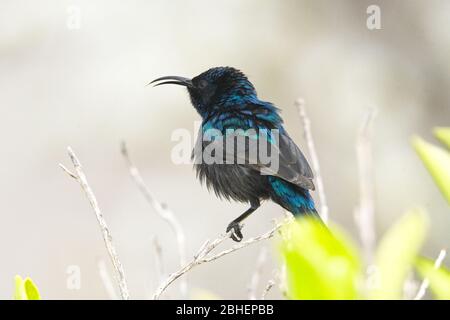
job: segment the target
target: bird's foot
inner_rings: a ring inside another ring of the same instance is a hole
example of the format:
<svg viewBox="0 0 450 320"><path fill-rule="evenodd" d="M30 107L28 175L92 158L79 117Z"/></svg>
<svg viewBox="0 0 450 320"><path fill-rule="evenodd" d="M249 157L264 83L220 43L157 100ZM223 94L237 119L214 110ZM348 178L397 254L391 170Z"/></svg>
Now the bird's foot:
<svg viewBox="0 0 450 320"><path fill-rule="evenodd" d="M234 241L239 242L243 239L243 236L241 230L242 227L241 226L238 222L234 221L232 221L228 226L226 230L227 234L230 230L232 230L231 237Z"/></svg>

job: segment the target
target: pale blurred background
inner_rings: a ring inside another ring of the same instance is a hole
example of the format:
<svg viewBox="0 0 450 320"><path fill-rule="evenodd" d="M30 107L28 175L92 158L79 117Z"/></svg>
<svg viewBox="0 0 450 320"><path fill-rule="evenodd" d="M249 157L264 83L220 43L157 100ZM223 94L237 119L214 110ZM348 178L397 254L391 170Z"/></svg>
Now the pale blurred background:
<svg viewBox="0 0 450 320"><path fill-rule="evenodd" d="M410 135L419 134L431 141L431 127L450 125L450 1L293 1L137 1L100 0L44 1L0 0L0 132L2 139L0 163L0 298L11 298L14 274L30 275L39 286L45 299L99 299L108 297L98 272L97 261L104 258L111 274L112 270L95 217L78 184L60 170L58 162L71 166L65 148L70 145L80 158L109 225L127 276L132 297L143 300L156 288L157 278L151 242L155 235L162 243L165 270L169 273L177 268L177 253L173 233L148 205L131 180L120 152L120 141L126 140L131 155L155 195L177 214L187 234L188 257L192 255L207 238L215 238L247 205L221 202L197 182L191 165L174 165L171 160L171 133L178 128L193 130L193 122L199 119L182 87L146 87L148 81L163 75L193 76L213 66L234 66L244 71L255 85L261 98L271 101L282 109L287 129L306 153L299 117L292 101L301 96L306 100L322 170L332 220L342 225L358 241L353 213L358 197L358 183L355 149L356 132L367 109L373 105L379 109L374 128L377 235L381 234L408 208L421 204L428 210L432 225L423 253L433 258L443 246L449 248L449 208L410 146ZM223 298L247 298L247 288L260 248L265 245L273 250L273 243L265 242L193 270L188 277L190 287L207 290ZM267 231L283 213L278 206L267 202L246 224L244 235L248 237ZM368 30L366 8L373 3L381 7L381 30ZM68 268L73 265L81 267L81 289L67 289ZM272 255L264 269L260 291L271 275L275 260ZM167 293L171 298L179 297L176 283ZM80 28L70 20L80 11ZM268 297L279 297L275 289Z"/></svg>

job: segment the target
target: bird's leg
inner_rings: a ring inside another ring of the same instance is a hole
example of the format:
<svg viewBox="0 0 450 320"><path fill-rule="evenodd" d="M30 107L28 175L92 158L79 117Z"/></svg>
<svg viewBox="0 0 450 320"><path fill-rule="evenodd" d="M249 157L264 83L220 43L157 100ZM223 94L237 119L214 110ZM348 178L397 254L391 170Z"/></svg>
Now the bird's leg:
<svg viewBox="0 0 450 320"><path fill-rule="evenodd" d="M241 241L243 237L240 224L243 220L253 213L254 211L260 207L260 203L259 200L251 200L250 203L251 207L238 217L229 224L226 230L226 232L233 230L231 237L234 241L239 242Z"/></svg>

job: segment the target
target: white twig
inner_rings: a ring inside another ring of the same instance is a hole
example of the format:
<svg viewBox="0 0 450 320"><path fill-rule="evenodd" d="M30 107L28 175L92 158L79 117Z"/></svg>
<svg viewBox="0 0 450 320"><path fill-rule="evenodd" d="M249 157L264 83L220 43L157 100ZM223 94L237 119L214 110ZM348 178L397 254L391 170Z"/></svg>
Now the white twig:
<svg viewBox="0 0 450 320"><path fill-rule="evenodd" d="M154 208L156 212L161 218L167 222L172 229L175 235L177 243L179 258L179 264L181 268L185 265L187 260L186 255L186 244L184 232L182 227L174 213L165 205L157 201L146 184L137 168L131 160L125 143L123 142L121 146L121 152L128 166L129 172L133 180L150 205ZM187 297L187 284L184 279L180 284L180 290L183 297Z"/></svg>
<svg viewBox="0 0 450 320"><path fill-rule="evenodd" d="M123 268L115 249L113 243L111 234L100 209L96 198L90 186L84 173L80 162L71 148L69 146L67 150L74 167L75 173L73 173L61 164L60 166L68 175L76 180L80 185L93 209L100 227L106 247L115 269L122 299L127 300L130 298L128 289Z"/></svg>
<svg viewBox="0 0 450 320"><path fill-rule="evenodd" d="M158 299L161 295L168 287L171 284L176 280L181 277L194 267L201 264L213 261L233 252L251 245L263 240L271 238L275 233L278 230L287 222L292 220L288 219L280 223L264 234L251 238L235 245L214 255L209 255L213 250L230 237L232 231L220 236L216 239L212 241L208 240L202 245L191 261L175 272L169 275L165 282L163 282L153 295L153 299Z"/></svg>
<svg viewBox="0 0 450 320"><path fill-rule="evenodd" d="M306 110L305 103L303 99L297 99L295 103L298 109L299 115L303 124L304 136L307 143L308 148L311 161L312 168L316 179L317 189L319 195L320 203L320 210L319 215L326 225L328 223L329 215L329 210L327 204L323 181L321 174L319 162L312 134L311 127L311 121L307 115Z"/></svg>
<svg viewBox="0 0 450 320"><path fill-rule="evenodd" d="M257 299L257 295L258 285L259 284L264 265L267 259L267 248L263 247L260 251L259 255L257 259L256 266L254 273L252 275L251 279L248 290L249 296L249 300L255 300Z"/></svg>
<svg viewBox="0 0 450 320"><path fill-rule="evenodd" d="M154 253L155 259L155 265L157 270L158 276L158 282L161 283L165 278L165 272L163 263L162 258L162 249L160 244L156 236L155 235L152 242L155 254Z"/></svg>
<svg viewBox="0 0 450 320"><path fill-rule="evenodd" d="M261 300L265 300L266 297L269 292L273 287L275 285L275 281L271 279L272 280L269 280L261 296Z"/></svg>
<svg viewBox="0 0 450 320"><path fill-rule="evenodd" d="M288 297L287 290L287 270L286 261L282 261L284 262L281 264L279 271L278 269L275 275L276 282L278 282L278 286L280 291L284 297Z"/></svg>
<svg viewBox="0 0 450 320"><path fill-rule="evenodd" d="M365 115L357 136L356 148L359 179L359 188L360 192L359 203L355 211L355 221L358 227L365 260L367 265L373 264L373 256L375 248L376 238L375 233L374 210L374 187L373 168L372 145L372 129L373 121L376 115L376 108L370 108Z"/></svg>
<svg viewBox="0 0 450 320"><path fill-rule="evenodd" d="M153 300L157 300L170 284L183 275L195 266L201 263L200 260L201 259L217 246L225 240L230 236L231 232L221 236L212 242L208 240L203 244L198 252L194 255L194 259L189 263L188 263L182 267L177 271L169 275L167 279L158 287L153 296Z"/></svg>
<svg viewBox="0 0 450 320"><path fill-rule="evenodd" d="M421 284L417 293L415 297L414 296L414 300L421 300L425 295L427 289L429 285L429 279L427 278L425 278ZM438 269L441 265L446 255L446 250L442 248L438 256L435 261L434 266L435 269Z"/></svg>
<svg viewBox="0 0 450 320"><path fill-rule="evenodd" d="M107 270L104 260L99 260L98 263L98 267L100 276L106 291L108 295L111 300L118 300L118 297L115 290L110 276Z"/></svg>

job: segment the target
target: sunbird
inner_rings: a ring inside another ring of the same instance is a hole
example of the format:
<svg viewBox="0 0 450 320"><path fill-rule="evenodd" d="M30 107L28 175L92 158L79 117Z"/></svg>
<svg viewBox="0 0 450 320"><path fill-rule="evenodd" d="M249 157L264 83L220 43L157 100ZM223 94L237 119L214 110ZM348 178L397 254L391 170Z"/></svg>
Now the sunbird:
<svg viewBox="0 0 450 320"><path fill-rule="evenodd" d="M206 161L194 162L196 173L201 183L206 183L207 188L213 190L217 197L250 204L250 208L227 225L226 232L231 232L232 239L237 242L242 241L241 222L257 210L263 200L271 200L290 212L295 216L306 215L319 218L309 190L314 190L313 173L305 157L283 126L280 110L273 104L259 99L254 86L241 71L231 67L214 67L191 79L178 76L164 76L149 82L155 86L171 84L186 86L192 105L201 117L202 122L196 146L203 151L212 143L222 140L211 137L205 139L204 135L208 136L208 130L213 129L224 137L232 136L234 138L243 135L246 139L244 150L245 156L249 151L250 139L257 140L265 139L265 143L272 147L270 156L276 156L278 163L276 170L273 169L272 163L262 162L259 156L250 161L237 161L243 154L227 157L232 153L236 153L236 148L223 148L224 152L218 151L213 156L223 158L213 163L206 163ZM248 135L244 132L254 132Z"/></svg>

